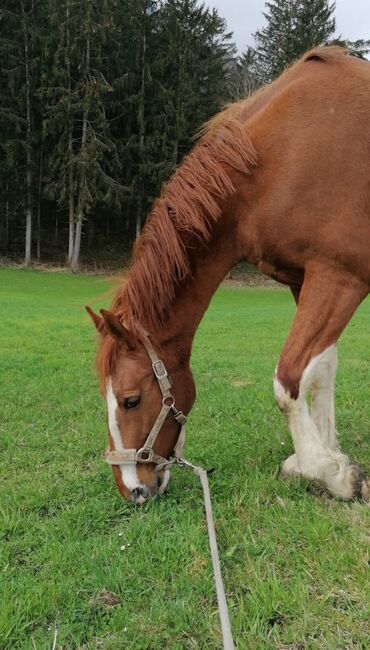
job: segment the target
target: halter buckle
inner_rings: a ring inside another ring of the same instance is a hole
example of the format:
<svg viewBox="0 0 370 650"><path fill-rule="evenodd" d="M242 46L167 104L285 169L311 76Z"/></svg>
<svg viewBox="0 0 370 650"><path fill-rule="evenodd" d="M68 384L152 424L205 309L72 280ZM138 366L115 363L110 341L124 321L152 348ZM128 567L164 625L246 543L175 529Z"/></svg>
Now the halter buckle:
<svg viewBox="0 0 370 650"><path fill-rule="evenodd" d="M152 366L155 377L159 380L161 380L168 376L168 374L163 362L159 359L153 361Z"/></svg>

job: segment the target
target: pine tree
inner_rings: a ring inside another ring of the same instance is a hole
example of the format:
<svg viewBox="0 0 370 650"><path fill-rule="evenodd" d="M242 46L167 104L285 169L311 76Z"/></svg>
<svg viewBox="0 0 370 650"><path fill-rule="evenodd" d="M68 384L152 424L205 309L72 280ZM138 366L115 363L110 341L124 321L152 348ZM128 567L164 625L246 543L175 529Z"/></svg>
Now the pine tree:
<svg viewBox="0 0 370 650"><path fill-rule="evenodd" d="M227 84L229 69L229 60L233 52L224 22L216 12L204 8L195 0L169 0L165 2L155 2L151 0L125 0L121 14L116 15L116 23L120 24L120 55L125 64L121 66L121 80L115 84L115 115L111 116L114 133L120 141L119 155L122 162L124 177L122 182L129 188L129 197L124 203L125 222L131 234L137 235L154 198L158 194L160 187L193 144L193 136L205 120L220 108L223 102L229 99Z"/></svg>
<svg viewBox="0 0 370 650"><path fill-rule="evenodd" d="M24 194L25 178L24 172L25 162L25 141L26 121L23 98L23 89L24 81L23 68L21 20L20 13L14 10L12 3L8 2L1 8L0 19L1 34L0 39L0 55L2 63L0 70L0 130L1 134L0 147L0 186L1 198L0 202L2 234L1 241L2 249L5 254L9 254L12 242L16 241L19 222L23 224L23 217L25 210Z"/></svg>
<svg viewBox="0 0 370 650"><path fill-rule="evenodd" d="M113 89L103 72L105 65L103 52L109 40L108 35L114 28L116 1L97 2L93 0L81 0L74 2L64 0L64 2L51 2L52 16L56 25L60 25L53 58L55 73L55 87L48 89L52 99L46 118L46 131L58 134L57 144L48 161L49 175L45 190L48 197L54 200L69 212L69 244L68 261L73 271L78 269L83 224L101 201L109 206L120 205L124 190L119 180L120 166L115 143L111 136L107 116L109 108L109 96Z"/></svg>
<svg viewBox="0 0 370 650"><path fill-rule="evenodd" d="M46 108L43 118L43 129L47 147L47 170L46 175L47 181L44 188L44 195L56 202L59 208L68 210L68 265L71 264L73 254L75 227L74 138L75 115L72 110L73 97L72 92L73 81L72 77L75 52L74 40L78 32L77 17L71 7L71 0L48 0L48 11L50 27L47 44L47 70L42 91L45 98Z"/></svg>
<svg viewBox="0 0 370 650"><path fill-rule="evenodd" d="M232 101L238 101L247 97L253 93L260 86L257 53L252 47L248 47L246 51L237 60L235 66L230 77L229 89Z"/></svg>
<svg viewBox="0 0 370 650"><path fill-rule="evenodd" d="M166 90L166 104L165 117L174 126L171 136L173 151L173 164L176 165L182 155L181 151L189 146L195 132L207 118L218 110L223 102L227 100L227 83L229 72L229 64L234 52L234 45L230 43L231 35L226 32L225 22L215 10L209 10L195 0L168 0L162 10L160 42L161 54L158 61L162 67Z"/></svg>
<svg viewBox="0 0 370 650"><path fill-rule="evenodd" d="M1 180L1 197L5 210L5 230L9 244L10 221L15 225L21 220L24 237L24 261L26 265L31 263L33 214L36 196L33 180L37 158L39 135L35 113L37 104L36 93L39 71L39 34L37 24L40 19L39 7L35 7L34 3L27 0L20 0L16 2L4 1L0 15L1 21L0 52L2 57L1 76L0 122L2 132L1 145L3 156L0 170Z"/></svg>
<svg viewBox="0 0 370 650"><path fill-rule="evenodd" d="M263 14L267 22L266 26L261 30L256 32L254 36L256 44L256 52L258 60L258 82L263 83L269 82L281 73L286 66L296 60L309 48L327 43L335 30L335 20L333 16L335 8L335 3L328 0L274 0L266 3L266 10Z"/></svg>
<svg viewBox="0 0 370 650"><path fill-rule="evenodd" d="M337 42L338 44L348 48L349 52L360 58L367 59L370 52L370 40L359 39L355 41L343 40L345 41L338 40Z"/></svg>
<svg viewBox="0 0 370 650"><path fill-rule="evenodd" d="M230 98L228 83L234 52L224 21L215 10L209 10L196 0L15 0L4 0L0 9L0 54L3 63L0 72L0 241L3 251L20 255L26 238L28 262L36 240L37 258L68 255L69 264L77 267L81 243L94 239L96 243L117 243L117 251L129 248L162 184L193 145L193 136L202 124ZM85 223L89 238L82 237Z"/></svg>
<svg viewBox="0 0 370 650"><path fill-rule="evenodd" d="M156 27L152 41L154 57L151 66L151 92L148 96L147 109L147 128L152 137L148 137L146 177L149 182L146 186L149 190L149 200L157 194L160 183L164 181L193 145L195 134L206 120L221 108L222 104L230 99L227 84L230 71L229 63L234 53L234 46L231 42L231 36L226 31L225 21L218 15L217 11L206 8L195 0L168 0L156 14Z"/></svg>
<svg viewBox="0 0 370 650"><path fill-rule="evenodd" d="M333 15L335 10L335 2L329 2L329 0L303 0L298 7L297 38L298 38L296 58L300 57L306 51L315 46L326 44L330 42L335 31L335 19Z"/></svg>

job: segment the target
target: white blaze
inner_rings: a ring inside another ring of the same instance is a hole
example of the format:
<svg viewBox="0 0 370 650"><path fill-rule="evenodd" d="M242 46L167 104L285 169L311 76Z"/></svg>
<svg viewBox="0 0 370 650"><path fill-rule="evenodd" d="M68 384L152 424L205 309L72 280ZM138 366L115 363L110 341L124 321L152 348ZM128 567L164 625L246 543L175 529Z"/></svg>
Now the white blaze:
<svg viewBox="0 0 370 650"><path fill-rule="evenodd" d="M117 420L116 412L119 407L116 397L113 391L111 378L109 377L107 381L106 399L107 403L109 429L113 442L115 451L125 451ZM136 470L136 463L119 465L119 467L124 485L131 491L137 488L143 488L144 486L138 478Z"/></svg>

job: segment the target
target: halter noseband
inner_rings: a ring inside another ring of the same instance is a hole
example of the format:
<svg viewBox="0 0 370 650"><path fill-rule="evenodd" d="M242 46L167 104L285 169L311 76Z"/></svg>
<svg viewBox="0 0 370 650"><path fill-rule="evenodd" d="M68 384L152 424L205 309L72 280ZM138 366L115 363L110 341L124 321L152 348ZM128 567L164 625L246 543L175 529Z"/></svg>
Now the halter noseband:
<svg viewBox="0 0 370 650"><path fill-rule="evenodd" d="M181 456L185 441L185 426L188 418L179 410L175 407L175 399L170 390L172 385L165 366L161 359L158 357L151 343L147 333L140 325L140 329L143 336L142 342L151 360L153 372L157 380L162 396L162 408L145 442L143 447L138 450L134 449L128 449L121 451L107 449L104 456L107 463L111 465L122 465L136 463L154 463L156 466L155 471L165 470L170 468L177 463ZM174 418L181 426L180 433L172 455L168 460L153 451L154 444L169 412L171 412Z"/></svg>

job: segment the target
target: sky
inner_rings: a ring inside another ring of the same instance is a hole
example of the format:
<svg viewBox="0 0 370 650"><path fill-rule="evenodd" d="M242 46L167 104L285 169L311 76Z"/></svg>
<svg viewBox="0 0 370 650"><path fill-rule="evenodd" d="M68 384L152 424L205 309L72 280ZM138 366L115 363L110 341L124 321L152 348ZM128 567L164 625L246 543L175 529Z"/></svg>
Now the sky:
<svg viewBox="0 0 370 650"><path fill-rule="evenodd" d="M206 0L205 4L216 8L221 16L226 19L229 31L232 31L239 53L243 52L248 45L253 45L253 33L264 25L264 18L262 14L265 4L265 0ZM352 41L359 39L370 39L370 0L336 0L336 9L335 13L336 23L336 36L341 36Z"/></svg>

